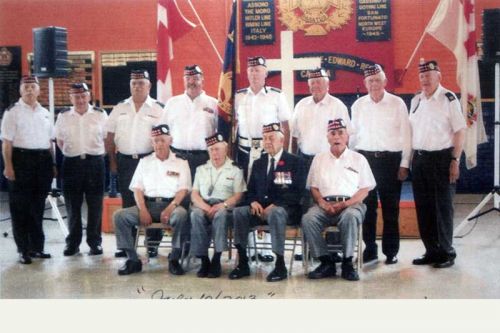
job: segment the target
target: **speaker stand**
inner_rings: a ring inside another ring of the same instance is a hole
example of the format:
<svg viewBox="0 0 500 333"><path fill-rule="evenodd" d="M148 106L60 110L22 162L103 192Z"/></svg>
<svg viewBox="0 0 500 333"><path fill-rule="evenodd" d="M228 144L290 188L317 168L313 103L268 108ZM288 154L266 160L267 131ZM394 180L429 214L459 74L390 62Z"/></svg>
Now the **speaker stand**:
<svg viewBox="0 0 500 333"><path fill-rule="evenodd" d="M496 62L495 65L495 108L494 131L494 187L486 196L459 225L454 232L455 238L463 228L471 221L479 217L496 211L498 214L500 211L500 183L499 185L500 171L499 163L500 157L500 110L499 112L500 104L500 63ZM493 197L493 208L481 213L479 212Z"/></svg>

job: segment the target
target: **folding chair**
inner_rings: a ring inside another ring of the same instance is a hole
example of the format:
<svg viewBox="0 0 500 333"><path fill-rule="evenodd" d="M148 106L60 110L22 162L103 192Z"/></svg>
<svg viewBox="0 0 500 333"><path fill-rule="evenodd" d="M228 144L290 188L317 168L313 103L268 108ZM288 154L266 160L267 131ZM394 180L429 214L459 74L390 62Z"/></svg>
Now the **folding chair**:
<svg viewBox="0 0 500 333"><path fill-rule="evenodd" d="M295 254L297 246L301 244L304 248L303 238L301 230L299 225L286 225L285 247L284 251L287 252L287 251L291 252L290 265L289 263L288 275L291 276L293 268ZM258 243L254 231L261 232L269 232L270 230L269 225L259 225L252 228L250 232L253 236L254 240L254 245L253 247L257 264L259 264L259 258L258 260L257 250L262 249L272 249L272 244L268 242L264 242ZM303 260L303 267L306 264Z"/></svg>
<svg viewBox="0 0 500 333"><path fill-rule="evenodd" d="M161 223L153 223L146 227L139 224L137 231L135 241L135 248L136 250L141 247L146 249L150 247L167 248L173 249L172 238L173 229L170 225L166 225ZM154 229L159 229L164 230L164 235L160 241L153 240L149 240L146 236L147 230L152 230ZM181 253L181 265L182 265L187 255L186 251L187 243L186 241L183 245ZM139 238L143 235L143 240L142 245L139 241ZM147 260L149 263L149 254L147 250L146 253Z"/></svg>
<svg viewBox="0 0 500 333"><path fill-rule="evenodd" d="M362 223L358 227L358 234L356 248L356 264L358 275L361 271L362 263L362 248L363 244L362 235ZM302 241L303 247L303 264L305 269L305 273L308 273L310 255L309 253L308 245L305 239L303 237ZM338 253L343 251L341 244L327 244L328 251L336 252ZM328 232L339 232L338 226L330 226L325 229L323 233L325 237Z"/></svg>

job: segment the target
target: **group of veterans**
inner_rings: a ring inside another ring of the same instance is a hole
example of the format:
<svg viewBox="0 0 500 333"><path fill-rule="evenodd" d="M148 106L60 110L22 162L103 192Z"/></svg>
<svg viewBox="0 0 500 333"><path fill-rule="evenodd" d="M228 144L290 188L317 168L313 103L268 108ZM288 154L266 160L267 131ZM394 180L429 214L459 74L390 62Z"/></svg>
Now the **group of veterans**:
<svg viewBox="0 0 500 333"><path fill-rule="evenodd" d="M421 91L414 96L409 111L402 99L386 91L387 79L381 65L369 65L364 71L364 84L369 94L356 100L351 109L351 118L345 104L329 93L329 75L323 67L308 71L308 84L311 95L298 102L292 115L283 92L266 84L267 70L265 57L258 56L247 59L248 87L237 91L235 97L236 161L231 161L228 142L217 130L217 100L203 92L204 75L199 65L186 66L184 72L184 93L170 98L165 105L150 97L151 82L147 70L132 70L130 78L130 97L116 105L108 116L105 111L92 105L90 91L85 83L72 83L69 92L72 107L60 111L54 126L49 112L37 102L40 90L37 77L27 75L21 79L19 101L4 112L1 128L2 150L5 164L4 175L9 181L9 200L14 236L21 264L30 264L33 258L51 258L44 250L43 215L45 200L55 173L53 139L64 155L61 172L69 229L63 254L68 257L79 253L82 240L82 205L84 198L88 206L86 236L91 255L102 255L101 221L105 176L105 153L109 156L110 173L117 176L123 207L113 215L118 252L114 256L127 258L117 274L126 275L142 271L142 264L135 247L136 228L160 223L172 229L172 250L168 257L168 271L179 276L185 273L180 261L187 243L190 255L201 259L197 277L217 278L222 275L221 255L228 247L228 230L230 222L238 258L236 267L229 272L229 279L240 279L250 275L250 260L274 261L274 268L265 279L270 282L285 280L288 275L284 255L287 224L300 226L312 256L321 263L307 275L311 280L336 276L336 260L329 251L323 232L330 225L338 226L342 248L341 277L352 282L360 279L353 262L359 229L362 225L364 247L363 262L379 260L376 239L377 206L380 200L383 220L382 251L388 265L397 263L399 247L399 206L402 184L411 171L418 226L426 252L412 263L443 268L453 266L456 254L452 244L453 224L453 201L466 125L457 96L441 85L441 72L436 61L421 62L418 67ZM272 253L251 253L248 248L255 248L253 230L260 225L267 225L269 231L261 236L271 243ZM162 230L148 229L147 238L159 243L163 236ZM157 245L147 248L149 258L158 255ZM209 258L209 248L213 241L213 255Z"/></svg>

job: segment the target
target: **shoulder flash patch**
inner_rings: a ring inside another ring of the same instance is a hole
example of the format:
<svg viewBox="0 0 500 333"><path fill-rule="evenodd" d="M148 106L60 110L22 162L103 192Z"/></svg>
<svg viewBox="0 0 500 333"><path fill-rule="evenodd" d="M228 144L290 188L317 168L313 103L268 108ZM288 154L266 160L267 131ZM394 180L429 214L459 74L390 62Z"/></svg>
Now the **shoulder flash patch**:
<svg viewBox="0 0 500 333"><path fill-rule="evenodd" d="M276 92L281 93L281 90L277 88L273 87L269 87L270 89L271 90Z"/></svg>
<svg viewBox="0 0 500 333"><path fill-rule="evenodd" d="M456 99L455 95L454 94L450 92L446 92L445 95L447 97L450 102Z"/></svg>
<svg viewBox="0 0 500 333"><path fill-rule="evenodd" d="M155 101L156 105L157 104L162 108L166 107L164 106L166 105L156 100Z"/></svg>
<svg viewBox="0 0 500 333"><path fill-rule="evenodd" d="M248 90L248 88L242 88L244 89L240 89L235 92L237 93L246 93Z"/></svg>
<svg viewBox="0 0 500 333"><path fill-rule="evenodd" d="M101 112L105 112L105 110L101 108L94 106L93 105L93 110L96 111Z"/></svg>

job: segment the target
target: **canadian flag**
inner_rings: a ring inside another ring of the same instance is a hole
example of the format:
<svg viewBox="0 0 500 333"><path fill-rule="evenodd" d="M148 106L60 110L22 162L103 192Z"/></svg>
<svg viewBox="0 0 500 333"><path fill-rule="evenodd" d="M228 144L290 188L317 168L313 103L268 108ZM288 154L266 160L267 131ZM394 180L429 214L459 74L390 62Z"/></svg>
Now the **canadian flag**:
<svg viewBox="0 0 500 333"><path fill-rule="evenodd" d="M466 165L469 170L477 165L477 145L487 141L482 115L478 60L476 46L475 23L475 0L441 0L433 16L427 26L426 31L454 53L457 63L457 82L460 88L462 109L467 122L467 128L464 146L464 150L466 158Z"/></svg>
<svg viewBox="0 0 500 333"><path fill-rule="evenodd" d="M173 52L173 42L192 30L196 25L186 19L181 13L175 0L158 0L157 15L157 100L164 103L172 96L172 85L170 64L174 57Z"/></svg>

